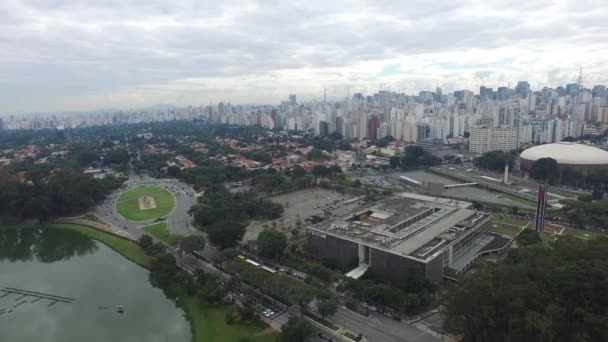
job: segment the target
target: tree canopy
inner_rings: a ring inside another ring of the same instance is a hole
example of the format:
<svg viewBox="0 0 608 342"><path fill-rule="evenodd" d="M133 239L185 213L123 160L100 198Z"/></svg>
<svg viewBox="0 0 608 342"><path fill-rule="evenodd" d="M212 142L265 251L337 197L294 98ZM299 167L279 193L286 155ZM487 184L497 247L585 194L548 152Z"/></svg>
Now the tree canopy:
<svg viewBox="0 0 608 342"><path fill-rule="evenodd" d="M483 169L487 169L492 170L498 172L503 172L505 164L507 162L511 170L515 164L515 159L517 155L517 150L507 152L501 151L492 151L488 152L481 156L474 159L474 163L479 167Z"/></svg>
<svg viewBox="0 0 608 342"><path fill-rule="evenodd" d="M305 341L314 334L314 330L312 326L306 321L302 318L290 317L288 321L282 328L282 332L277 340L281 342L303 342Z"/></svg>
<svg viewBox="0 0 608 342"><path fill-rule="evenodd" d="M549 181L550 183L554 183L559 177L559 166L556 160L551 158L542 158L533 162L530 173L531 177L536 179Z"/></svg>
<svg viewBox="0 0 608 342"><path fill-rule="evenodd" d="M449 293L446 300L446 327L451 333L461 336L463 341L548 341L556 342L565 341L604 341L608 336L608 291L608 239L583 240L570 237L561 237L549 247L539 244L533 244L512 250L504 262L486 265L477 271L465 277L462 282Z"/></svg>
<svg viewBox="0 0 608 342"><path fill-rule="evenodd" d="M285 234L275 229L271 229L262 232L258 235L257 242L259 255L264 258L276 260L282 256L287 245L287 238Z"/></svg>
<svg viewBox="0 0 608 342"><path fill-rule="evenodd" d="M241 224L231 221L219 221L209 226L205 229L209 239L212 243L222 249L227 248L231 248L237 246L240 241L245 233L245 227Z"/></svg>

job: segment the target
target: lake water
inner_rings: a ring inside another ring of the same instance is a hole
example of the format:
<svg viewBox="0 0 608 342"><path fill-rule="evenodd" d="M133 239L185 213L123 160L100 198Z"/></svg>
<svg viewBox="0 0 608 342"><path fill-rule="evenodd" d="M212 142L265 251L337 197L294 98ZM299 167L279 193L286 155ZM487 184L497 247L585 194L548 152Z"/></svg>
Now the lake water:
<svg viewBox="0 0 608 342"><path fill-rule="evenodd" d="M106 246L76 232L57 229L42 231L31 229L0 229L0 290L7 287L39 292L76 299L70 303L58 302L50 306L51 301L47 299L38 300L34 297L23 297L13 294L0 298L0 342L130 342L135 341L158 342L187 342L191 340L190 326L181 309L177 308L174 302L166 298L161 290L152 286L148 279L149 272L130 261ZM122 315L116 311L116 305L122 305L127 309Z"/></svg>

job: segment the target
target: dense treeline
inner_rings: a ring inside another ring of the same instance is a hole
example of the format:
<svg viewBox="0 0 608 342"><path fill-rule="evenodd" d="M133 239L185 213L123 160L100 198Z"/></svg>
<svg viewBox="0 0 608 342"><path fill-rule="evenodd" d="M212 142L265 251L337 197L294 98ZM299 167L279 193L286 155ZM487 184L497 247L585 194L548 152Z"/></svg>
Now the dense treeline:
<svg viewBox="0 0 608 342"><path fill-rule="evenodd" d="M608 239L583 240L570 237L563 237L554 242L550 247L540 244L533 244L512 250L504 262L488 265L468 276L448 296L446 304L446 328L451 332L462 337L462 341L497 341L529 341L552 342L569 341L586 342L608 340L608 270Z"/></svg>
<svg viewBox="0 0 608 342"><path fill-rule="evenodd" d="M604 228L608 226L608 200L602 200L591 202L572 200L563 200L559 202L563 205L561 211L565 213L568 221L577 226L582 227L591 226Z"/></svg>
<svg viewBox="0 0 608 342"><path fill-rule="evenodd" d="M271 295L275 298L279 298L288 303L300 305L302 316L310 303L314 300L323 301L332 298L331 293L327 290L299 281L290 278L280 274L271 274L261 269L244 264L233 266L237 268L236 272L241 280L259 289L263 292Z"/></svg>
<svg viewBox="0 0 608 342"><path fill-rule="evenodd" d="M504 170L505 163L508 163L510 171L512 170L515 164L515 160L518 154L518 150L507 151L509 152L501 151L494 151L488 152L481 156L474 159L475 165L482 169L492 170L498 172L503 172Z"/></svg>
<svg viewBox="0 0 608 342"><path fill-rule="evenodd" d="M249 220L254 219L278 219L282 214L284 209L282 205L258 196L255 192L249 192L231 193L222 184L216 184L207 187L204 196L200 197L198 204L192 208L194 219L198 226L207 233L210 241L222 248L234 247L242 237L245 231L245 227Z"/></svg>
<svg viewBox="0 0 608 342"><path fill-rule="evenodd" d="M103 199L112 190L120 186L124 180L109 176L101 180L96 180L91 176L68 168L47 173L43 172L29 172L24 183L11 176L7 171L0 171L0 220L7 222L16 222L26 220L36 220L42 224L54 218L64 216L69 216L81 213L88 209Z"/></svg>
<svg viewBox="0 0 608 342"><path fill-rule="evenodd" d="M559 165L555 159L549 158L542 158L537 160L532 164L530 172L530 177L540 180L546 180L551 184L562 184L578 188L595 189L600 189L608 185L608 172L604 169L600 167L595 169L582 170L578 168L566 165Z"/></svg>
<svg viewBox="0 0 608 342"><path fill-rule="evenodd" d="M420 146L411 145L404 148L404 153L402 157L395 156L389 157L389 164L392 169L399 168L404 170L415 169L421 167L440 165L443 162L440 158L433 156L430 152L426 151Z"/></svg>
<svg viewBox="0 0 608 342"><path fill-rule="evenodd" d="M402 312L410 315L415 314L427 309L431 304L435 290L435 287L422 276L411 274L404 275L399 287L388 285L377 280L371 270L366 273L362 279L351 279L345 284L344 289L348 290L352 297L362 302L366 302L370 304L384 306L390 308L399 313Z"/></svg>

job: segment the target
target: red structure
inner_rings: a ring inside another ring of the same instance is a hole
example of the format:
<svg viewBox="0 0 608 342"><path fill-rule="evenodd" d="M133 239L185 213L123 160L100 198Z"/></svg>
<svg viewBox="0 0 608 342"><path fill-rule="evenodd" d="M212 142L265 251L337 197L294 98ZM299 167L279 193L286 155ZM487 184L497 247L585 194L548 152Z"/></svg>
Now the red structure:
<svg viewBox="0 0 608 342"><path fill-rule="evenodd" d="M368 120L368 127L367 138L372 140L376 140L377 138L377 131L380 126L380 122L378 118L379 117L373 116Z"/></svg>

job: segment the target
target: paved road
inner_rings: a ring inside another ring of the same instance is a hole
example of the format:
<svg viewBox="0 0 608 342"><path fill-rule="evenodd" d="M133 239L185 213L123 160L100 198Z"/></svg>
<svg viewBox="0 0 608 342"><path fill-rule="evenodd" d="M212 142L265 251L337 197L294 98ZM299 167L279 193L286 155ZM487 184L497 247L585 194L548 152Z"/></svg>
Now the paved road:
<svg viewBox="0 0 608 342"><path fill-rule="evenodd" d="M431 330L426 331L417 326L395 321L380 314L373 313L370 317L366 318L347 309L340 307L337 312L330 320L348 329L356 334L361 333L367 337L368 341L395 342L435 342L441 340Z"/></svg>
<svg viewBox="0 0 608 342"><path fill-rule="evenodd" d="M116 209L115 204L116 199L124 192L129 190L139 185L154 183L172 192L175 197L175 207L172 213L169 214L166 221L169 228L174 234L186 236L198 233L190 224L191 218L188 212L193 205L196 204L196 193L190 186L175 179L158 179L145 176L131 176L125 183L123 187L109 195L102 203L95 208L95 213L111 223L125 230L136 238L139 238L142 234L142 227L148 225L155 223L154 220L138 221L130 221L125 219L119 215Z"/></svg>

